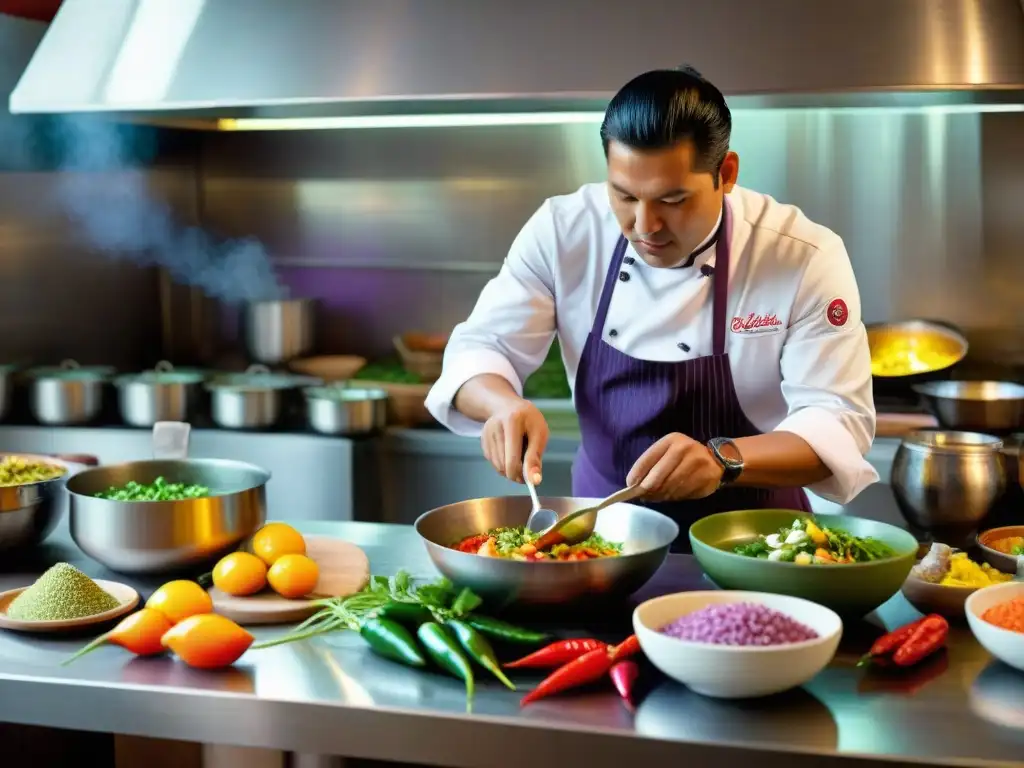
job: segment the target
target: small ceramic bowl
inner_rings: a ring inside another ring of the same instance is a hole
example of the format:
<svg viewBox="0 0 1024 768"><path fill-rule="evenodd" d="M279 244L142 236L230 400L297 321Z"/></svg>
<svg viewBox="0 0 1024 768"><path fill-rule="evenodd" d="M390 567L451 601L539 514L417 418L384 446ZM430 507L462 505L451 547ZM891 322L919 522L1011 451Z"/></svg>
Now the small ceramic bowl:
<svg viewBox="0 0 1024 768"><path fill-rule="evenodd" d="M1002 539L1017 537L1024 537L1024 525L1018 525L995 528L979 533L977 537L977 542L983 553L985 561L1004 573L1016 574L1017 568L1017 556L1005 553L993 548L992 544Z"/></svg>
<svg viewBox="0 0 1024 768"><path fill-rule="evenodd" d="M921 580L912 572L907 578L901 589L903 596L914 608L925 615L933 613L941 615L949 619L965 619L965 602L975 592L983 587L946 586Z"/></svg>
<svg viewBox="0 0 1024 768"><path fill-rule="evenodd" d="M1004 663L1024 672L1024 632L1007 630L985 621L982 617L987 610L995 606L1014 599L1024 599L1024 582L1009 582L980 589L970 596L966 602L966 616L971 630L978 642L992 655Z"/></svg>
<svg viewBox="0 0 1024 768"><path fill-rule="evenodd" d="M827 666L834 656L841 638L843 625L839 616L828 608L801 598L767 593L717 590L678 593L648 600L636 608L633 615L633 626L644 654L662 672L700 694L711 697L729 699L762 697L788 690L806 683ZM804 642L772 646L728 646L682 640L660 633L661 628L681 617L710 605L740 602L757 603L784 614L814 630L819 637Z"/></svg>

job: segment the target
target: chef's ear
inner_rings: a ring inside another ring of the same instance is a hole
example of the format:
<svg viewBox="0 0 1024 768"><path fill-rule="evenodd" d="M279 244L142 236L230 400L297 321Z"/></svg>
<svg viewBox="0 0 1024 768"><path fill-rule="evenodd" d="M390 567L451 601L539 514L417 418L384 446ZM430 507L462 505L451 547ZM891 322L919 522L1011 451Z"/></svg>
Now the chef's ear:
<svg viewBox="0 0 1024 768"><path fill-rule="evenodd" d="M722 162L719 173L719 179L725 195L731 192L737 181L739 170L739 158L737 152L729 151L726 155Z"/></svg>

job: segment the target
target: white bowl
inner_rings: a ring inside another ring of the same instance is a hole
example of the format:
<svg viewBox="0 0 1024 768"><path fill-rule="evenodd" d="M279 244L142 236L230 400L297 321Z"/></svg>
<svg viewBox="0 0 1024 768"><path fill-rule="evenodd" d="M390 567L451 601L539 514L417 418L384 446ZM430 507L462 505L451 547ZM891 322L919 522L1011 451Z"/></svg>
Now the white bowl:
<svg viewBox="0 0 1024 768"><path fill-rule="evenodd" d="M648 600L636 608L633 615L634 631L646 656L662 672L700 694L717 698L753 698L782 692L806 683L826 667L835 655L842 633L842 619L832 610L804 599L783 595L742 591L697 591L678 593ZM814 630L819 637L804 642L772 646L730 646L681 640L661 633L660 629L683 616L710 605L742 602L757 603L784 614Z"/></svg>
<svg viewBox="0 0 1024 768"><path fill-rule="evenodd" d="M1014 581L982 588L971 595L965 603L966 613L969 626L978 642L992 655L1006 664L1024 672L1024 633L1003 629L982 619L982 615L990 608L1013 599L1024 599L1024 582Z"/></svg>

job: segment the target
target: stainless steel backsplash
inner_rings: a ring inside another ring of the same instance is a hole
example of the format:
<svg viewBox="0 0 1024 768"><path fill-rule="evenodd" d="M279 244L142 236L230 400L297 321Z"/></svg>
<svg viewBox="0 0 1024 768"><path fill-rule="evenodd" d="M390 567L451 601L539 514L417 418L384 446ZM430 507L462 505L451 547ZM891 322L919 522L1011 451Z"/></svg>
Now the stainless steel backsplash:
<svg viewBox="0 0 1024 768"><path fill-rule="evenodd" d="M323 352L387 353L392 335L406 329L444 331L466 316L485 282L496 272L517 231L544 198L602 178L605 166L595 125L392 129L234 134L196 134L145 172L151 194L169 204L181 222L201 224L223 237L256 236L265 242L293 293L323 299L318 345ZM860 283L867 321L916 316L943 318L967 328L975 357L1024 364L1024 115L814 111L737 112L733 142L741 157L741 183L797 205L844 236ZM187 289L177 288L170 303L157 274L91 251L55 199L60 177L53 169L7 165L0 168L0 361L26 359L56 361L67 356L133 368L167 356L179 361L209 361L214 346ZM33 122L0 114L0 138L32 136ZM90 184L115 183L111 173L95 172Z"/></svg>
<svg viewBox="0 0 1024 768"><path fill-rule="evenodd" d="M447 330L468 313L484 283L496 272L517 231L544 198L604 178L604 161L595 125L395 129L207 135L203 140L202 221L229 236L256 235L265 241L294 293L323 299L319 345L326 351L387 352L392 334L406 329ZM741 157L741 183L795 204L844 236L860 283L866 321L925 316L956 322L968 329L978 355L1024 364L1024 140L1024 114L809 110L736 112L733 144Z"/></svg>

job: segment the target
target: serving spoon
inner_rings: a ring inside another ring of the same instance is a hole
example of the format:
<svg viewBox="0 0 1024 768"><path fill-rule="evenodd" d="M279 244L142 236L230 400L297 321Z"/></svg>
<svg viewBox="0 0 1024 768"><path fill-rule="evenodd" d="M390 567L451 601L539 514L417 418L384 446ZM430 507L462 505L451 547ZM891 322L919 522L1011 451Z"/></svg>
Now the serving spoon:
<svg viewBox="0 0 1024 768"><path fill-rule="evenodd" d="M643 495L643 489L637 485L625 488L610 495L591 507L585 507L558 519L557 514L552 511L556 518L554 523L542 531L533 543L539 551L561 543L573 544L583 540L592 534L596 523L597 513L603 509L614 504L629 501ZM535 490L533 494L536 501Z"/></svg>
<svg viewBox="0 0 1024 768"><path fill-rule="evenodd" d="M535 484L529 476L524 478L532 500L533 508L527 521L527 528L530 532L540 534L555 525L558 520L558 516L556 512L550 509L541 507Z"/></svg>

